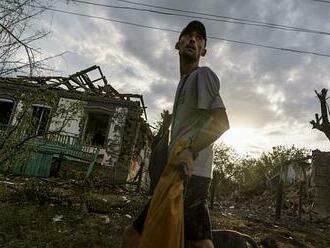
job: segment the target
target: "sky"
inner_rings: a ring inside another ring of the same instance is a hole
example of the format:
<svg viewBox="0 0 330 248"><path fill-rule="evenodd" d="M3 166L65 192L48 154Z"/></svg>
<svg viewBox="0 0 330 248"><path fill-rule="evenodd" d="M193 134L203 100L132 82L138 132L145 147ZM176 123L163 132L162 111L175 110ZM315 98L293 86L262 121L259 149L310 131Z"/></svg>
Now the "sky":
<svg viewBox="0 0 330 248"><path fill-rule="evenodd" d="M221 82L220 93L226 106L231 128L219 139L242 154L257 155L277 145L304 147L311 149L329 150L329 142L323 133L312 128L309 123L320 110L320 106L314 90L319 91L323 88L330 88L330 25L329 18L330 4L309 0L202 0L180 0L176 1L144 0L133 0L136 4L115 0L90 0L90 2L117 6L148 9L179 14L184 16L165 15L157 13L84 4L80 2L60 0L53 2L52 8L105 18L113 21L85 17L51 11L46 11L37 21L36 26L52 32L48 37L33 44L42 51L41 57L47 57L66 52L63 56L49 61L50 65L54 70L53 75L69 75L95 64L99 65L110 83L121 93L134 93L143 95L146 104L149 124L153 124L158 120L163 109L171 110L177 85L179 81L179 63L177 51L174 47L178 37L178 32L192 20L200 20L206 25L208 39L206 56L201 60L200 66L209 66L219 77ZM235 23L215 21L216 17L210 15L230 17L328 32L328 34L319 34L308 32L299 32ZM324 54L329 56L322 56L284 51L227 41L223 39ZM147 7L145 4L209 14L208 16ZM161 29L146 28L142 25Z"/></svg>

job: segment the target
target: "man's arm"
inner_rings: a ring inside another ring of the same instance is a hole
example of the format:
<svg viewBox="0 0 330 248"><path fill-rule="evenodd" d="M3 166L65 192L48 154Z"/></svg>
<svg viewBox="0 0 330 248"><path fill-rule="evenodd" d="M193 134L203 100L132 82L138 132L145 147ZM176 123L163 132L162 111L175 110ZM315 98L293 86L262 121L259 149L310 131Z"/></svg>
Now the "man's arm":
<svg viewBox="0 0 330 248"><path fill-rule="evenodd" d="M223 133L229 129L229 125L228 118L226 112L224 108L217 108L219 109L207 110L199 110L205 112L206 111L207 116L209 116L209 118L196 136L197 137L193 137L191 143L190 148L193 153L196 154L211 144L219 138Z"/></svg>
<svg viewBox="0 0 330 248"><path fill-rule="evenodd" d="M178 165L185 164L185 171L184 171L186 175L191 176L192 172L192 165L195 155L218 139L225 131L229 129L229 125L228 118L226 112L224 108L218 108L211 110L200 110L203 115L208 118L204 125L196 136L192 138L190 147L182 151L175 159L174 163Z"/></svg>

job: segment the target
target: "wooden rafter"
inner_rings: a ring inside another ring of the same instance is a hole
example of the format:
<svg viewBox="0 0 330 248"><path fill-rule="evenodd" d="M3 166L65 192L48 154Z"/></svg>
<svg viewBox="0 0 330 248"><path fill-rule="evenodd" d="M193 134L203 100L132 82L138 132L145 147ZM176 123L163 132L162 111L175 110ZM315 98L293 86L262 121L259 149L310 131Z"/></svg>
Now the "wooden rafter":
<svg viewBox="0 0 330 248"><path fill-rule="evenodd" d="M109 84L106 78L103 74L99 66L95 65L88 68L68 76L69 77L51 76L35 77L19 76L19 78L25 79L25 80L49 89L64 89L73 92L85 92L89 94L97 96L108 97L130 101L132 97L140 101L146 120L147 120L146 108L144 103L143 96L138 94L122 94L117 91L114 87ZM93 72L97 71L100 76L93 80L89 77L88 73ZM98 81L98 85L94 84ZM99 83L100 81L103 85Z"/></svg>

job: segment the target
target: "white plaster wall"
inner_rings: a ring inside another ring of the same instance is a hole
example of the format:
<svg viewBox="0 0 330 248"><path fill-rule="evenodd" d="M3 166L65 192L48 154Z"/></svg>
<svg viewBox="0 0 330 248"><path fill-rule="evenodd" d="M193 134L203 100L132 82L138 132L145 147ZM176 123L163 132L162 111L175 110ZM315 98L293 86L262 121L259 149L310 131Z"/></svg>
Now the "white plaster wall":
<svg viewBox="0 0 330 248"><path fill-rule="evenodd" d="M79 136L79 124L84 115L84 111L82 108L80 112L74 120L69 121L67 125L63 128L62 132L77 136ZM56 117L52 118L49 129L49 131L54 131L58 130L61 126L64 120L64 117L58 116L54 116ZM58 107L64 106L68 106L69 107L71 103L82 102L79 100L64 98L60 98Z"/></svg>
<svg viewBox="0 0 330 248"><path fill-rule="evenodd" d="M143 168L144 173L142 176L142 180L141 184L142 188L146 189L146 191L149 187L150 182L149 177L149 173L147 169L148 168L149 168L150 157L151 153L151 149L146 145L143 149L141 149L139 156L136 157L131 160L130 170L128 175L127 180L129 182L133 182L133 180L137 175L140 169L141 165L141 163L144 163Z"/></svg>
<svg viewBox="0 0 330 248"><path fill-rule="evenodd" d="M287 173L287 182L289 183L293 183L296 179L297 177L296 172L293 167L293 165L289 165Z"/></svg>
<svg viewBox="0 0 330 248"><path fill-rule="evenodd" d="M150 187L150 183L149 170L146 168L150 168L149 167L151 152L151 148L147 146L145 146L143 150L144 163L144 174L143 174L141 187L145 190L148 190Z"/></svg>
<svg viewBox="0 0 330 248"><path fill-rule="evenodd" d="M14 110L15 112L12 120L12 124L15 125L17 124L17 119L20 112L22 111L23 107L22 101L19 101L17 105L15 110Z"/></svg>
<svg viewBox="0 0 330 248"><path fill-rule="evenodd" d="M115 167L117 164L121 149L122 137L128 110L127 108L120 107L116 107L115 113L113 115L110 125L107 145L102 162L102 165L109 166Z"/></svg>

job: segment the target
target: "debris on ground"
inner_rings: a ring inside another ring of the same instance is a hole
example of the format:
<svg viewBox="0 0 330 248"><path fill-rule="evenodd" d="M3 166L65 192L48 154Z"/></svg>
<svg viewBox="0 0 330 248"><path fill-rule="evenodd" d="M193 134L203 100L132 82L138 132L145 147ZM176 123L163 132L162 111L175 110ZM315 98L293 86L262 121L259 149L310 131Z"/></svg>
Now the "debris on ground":
<svg viewBox="0 0 330 248"><path fill-rule="evenodd" d="M69 243L71 247L108 247L119 248L124 227L130 224L148 200L147 194L139 194L129 187L108 185L102 186L85 185L79 180L74 181L55 178L47 180L35 178L14 177L6 178L0 175L0 247L67 247ZM270 247L275 242L280 247L293 247L326 248L330 247L330 223L316 219L310 219L308 214L304 214L299 222L290 202L286 201L281 220L274 222L274 193L265 192L257 197L230 199L224 199L215 202L211 215L213 229L229 229L248 234L260 244L264 243Z"/></svg>

